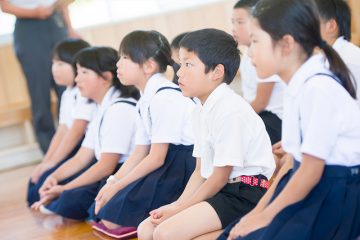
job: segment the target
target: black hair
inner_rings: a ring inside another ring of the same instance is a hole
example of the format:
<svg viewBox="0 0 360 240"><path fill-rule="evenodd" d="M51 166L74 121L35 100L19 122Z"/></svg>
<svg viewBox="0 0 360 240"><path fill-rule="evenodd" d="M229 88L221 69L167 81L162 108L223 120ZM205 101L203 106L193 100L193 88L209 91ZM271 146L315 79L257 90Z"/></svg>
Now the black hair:
<svg viewBox="0 0 360 240"><path fill-rule="evenodd" d="M110 71L112 75L112 85L121 92L121 97L127 98L131 97L135 99L139 99L140 95L139 91L133 86L124 86L117 77L117 69L116 64L119 59L118 52L114 49L110 47L89 47L80 51L75 57L74 64L78 64L83 67L90 69L96 73L100 76L103 76L104 72Z"/></svg>
<svg viewBox="0 0 360 240"><path fill-rule="evenodd" d="M245 9L249 11L254 8L258 1L259 0L240 0L234 5L233 9L236 9L241 8Z"/></svg>
<svg viewBox="0 0 360 240"><path fill-rule="evenodd" d="M339 31L339 35L345 37L343 38L349 41L351 40L351 11L346 1L342 0L314 0L317 5L319 13L321 18L327 21L334 19L336 22L338 26Z"/></svg>
<svg viewBox="0 0 360 240"><path fill-rule="evenodd" d="M181 40L183 39L185 35L189 33L190 32L185 32L183 33L182 33L178 35L172 40L171 44L171 48L178 49L180 48L180 44L179 46Z"/></svg>
<svg viewBox="0 0 360 240"><path fill-rule="evenodd" d="M151 58L156 61L159 67L159 72L165 72L168 65L173 66L173 61L171 58L171 50L170 45L167 39L161 33L151 30L153 31L134 31L126 35L121 42L119 51L121 55L122 54L129 56L132 61L141 65L142 64Z"/></svg>
<svg viewBox="0 0 360 240"><path fill-rule="evenodd" d="M186 49L187 51L194 52L203 63L205 66L205 74L212 70L219 64L223 65L225 70L223 82L230 84L233 80L238 70L240 62L240 57L237 43L231 35L221 30L215 29L203 29L188 33L180 42L180 47Z"/></svg>
<svg viewBox="0 0 360 240"><path fill-rule="evenodd" d="M180 41L190 32L185 32L178 35L172 40L171 45L172 50L178 51L180 47ZM178 77L176 73L180 69L180 65L174 61L173 65L174 75L172 81L176 84L178 84Z"/></svg>
<svg viewBox="0 0 360 240"><path fill-rule="evenodd" d="M81 39L68 38L58 43L55 47L53 51L53 59L57 59L64 62L71 64L73 63L74 56L82 49L89 47L90 45L89 43Z"/></svg>
<svg viewBox="0 0 360 240"><path fill-rule="evenodd" d="M335 76L340 80L342 85L349 93L352 97L356 99L356 91L351 79L351 75L347 67L335 50L321 39L319 16L316 6L312 0L261 0L256 6L253 12L253 16L258 22L261 28L269 34L274 41L278 41L285 35L291 35L294 39L303 49L309 58L313 53L315 47L320 47L323 51L329 61L330 69Z"/></svg>

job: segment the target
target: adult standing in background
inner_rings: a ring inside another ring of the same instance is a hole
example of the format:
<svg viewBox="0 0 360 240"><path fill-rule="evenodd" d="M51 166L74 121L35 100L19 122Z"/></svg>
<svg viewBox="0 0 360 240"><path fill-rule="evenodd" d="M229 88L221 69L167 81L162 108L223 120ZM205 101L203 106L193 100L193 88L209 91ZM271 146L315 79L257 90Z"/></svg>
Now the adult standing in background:
<svg viewBox="0 0 360 240"><path fill-rule="evenodd" d="M69 36L74 37L77 35L74 31L71 24L67 7L73 0L0 0L1 11L14 15L16 19L14 31L14 46L16 55L19 61L25 76L31 101L32 111L32 117L36 136L42 151L46 153L55 130L54 122L51 113L50 91L53 87L59 100L64 88L56 85L52 76L51 69L51 62L52 50L57 43Z"/></svg>

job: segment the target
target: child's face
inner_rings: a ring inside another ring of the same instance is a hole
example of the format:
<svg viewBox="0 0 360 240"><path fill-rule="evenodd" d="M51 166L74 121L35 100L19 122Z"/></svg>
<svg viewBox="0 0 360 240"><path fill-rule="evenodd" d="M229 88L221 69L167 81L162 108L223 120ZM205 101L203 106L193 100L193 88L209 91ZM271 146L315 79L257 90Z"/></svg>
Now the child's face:
<svg viewBox="0 0 360 240"><path fill-rule="evenodd" d="M259 78L267 78L273 75L278 73L279 65L281 62L281 51L276 43L274 46L271 36L268 33L261 29L256 20L251 22L251 44L248 53L254 66L256 69L257 74Z"/></svg>
<svg viewBox="0 0 360 240"><path fill-rule="evenodd" d="M121 53L119 61L118 61L116 65L117 67L117 76L122 84L127 86L130 85L134 85L136 86L140 80L141 79L143 78L143 73L141 65L132 61L130 57L126 55L122 54Z"/></svg>
<svg viewBox="0 0 360 240"><path fill-rule="evenodd" d="M181 89L184 96L189 97L195 97L199 98L201 102L205 102L206 98L210 94L212 85L211 80L209 76L211 72L205 74L205 66L203 63L194 52L190 52L186 49L180 48L179 52L180 62L180 68L177 73L177 75L179 78L179 86Z"/></svg>
<svg viewBox="0 0 360 240"><path fill-rule="evenodd" d="M74 77L75 79L74 71L71 64L68 63L60 60L54 59L53 58L52 65L52 73L55 81L58 85L65 86L73 86L74 84Z"/></svg>
<svg viewBox="0 0 360 240"><path fill-rule="evenodd" d="M237 9L233 9L232 20L231 18L232 24L232 33L235 40L237 41L238 45L244 45L249 46L250 44L250 22L251 20L250 15L248 11L242 8L235 8Z"/></svg>
<svg viewBox="0 0 360 240"><path fill-rule="evenodd" d="M100 89L102 89L104 85L105 81L105 80L94 71L88 68L82 67L81 65L77 64L77 75L75 79L75 81L80 91L82 96L94 100L96 100Z"/></svg>

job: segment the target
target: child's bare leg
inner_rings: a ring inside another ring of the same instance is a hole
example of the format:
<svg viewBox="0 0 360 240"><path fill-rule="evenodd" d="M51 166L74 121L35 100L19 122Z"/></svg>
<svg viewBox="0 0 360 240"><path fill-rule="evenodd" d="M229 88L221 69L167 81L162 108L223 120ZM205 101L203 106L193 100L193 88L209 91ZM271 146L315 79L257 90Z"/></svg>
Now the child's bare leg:
<svg viewBox="0 0 360 240"><path fill-rule="evenodd" d="M153 233L155 229L155 225L150 221L150 217L141 222L140 225L139 225L137 230L138 238L140 240L152 240L153 238Z"/></svg>
<svg viewBox="0 0 360 240"><path fill-rule="evenodd" d="M215 231L199 236L192 239L193 240L212 240L216 239L220 236L223 231L224 230L219 230Z"/></svg>
<svg viewBox="0 0 360 240"><path fill-rule="evenodd" d="M175 240L192 239L201 235L221 229L221 223L219 218L214 209L206 202L201 202L197 204L188 208L166 220L159 225L155 228L153 236L154 240L162 240L167 239Z"/></svg>

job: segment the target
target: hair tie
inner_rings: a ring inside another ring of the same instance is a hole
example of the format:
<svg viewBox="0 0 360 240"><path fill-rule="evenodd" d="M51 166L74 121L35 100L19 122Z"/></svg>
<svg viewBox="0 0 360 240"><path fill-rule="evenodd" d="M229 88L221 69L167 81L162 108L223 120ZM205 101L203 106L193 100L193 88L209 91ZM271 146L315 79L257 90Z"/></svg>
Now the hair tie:
<svg viewBox="0 0 360 240"><path fill-rule="evenodd" d="M319 45L320 48L323 49L327 47L327 45L326 41L322 40L321 41Z"/></svg>

